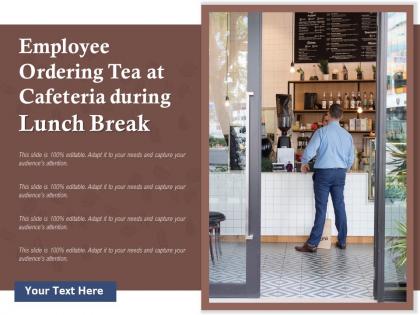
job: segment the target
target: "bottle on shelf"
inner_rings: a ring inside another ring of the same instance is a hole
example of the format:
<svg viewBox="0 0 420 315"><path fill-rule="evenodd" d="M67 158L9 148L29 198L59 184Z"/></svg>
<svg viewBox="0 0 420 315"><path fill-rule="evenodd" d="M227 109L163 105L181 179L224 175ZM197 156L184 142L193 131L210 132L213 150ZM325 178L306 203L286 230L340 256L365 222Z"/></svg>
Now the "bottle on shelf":
<svg viewBox="0 0 420 315"><path fill-rule="evenodd" d="M326 94L324 91L323 96L321 102L322 109L327 109L327 101Z"/></svg>
<svg viewBox="0 0 420 315"><path fill-rule="evenodd" d="M305 141L305 133L303 132L302 131L300 135L297 139L298 144L297 149L300 150L304 150L306 148Z"/></svg>
<svg viewBox="0 0 420 315"><path fill-rule="evenodd" d="M356 108L358 108L362 106L362 102L361 93L360 91L357 92L356 103Z"/></svg>
<svg viewBox="0 0 420 315"><path fill-rule="evenodd" d="M343 80L348 80L348 71L345 65L343 63L343 70L342 68L343 76Z"/></svg>
<svg viewBox="0 0 420 315"><path fill-rule="evenodd" d="M366 110L369 108L368 103L368 99L367 94L365 91L363 94L363 101L362 106L363 104L363 109Z"/></svg>
<svg viewBox="0 0 420 315"><path fill-rule="evenodd" d="M340 90L337 94L337 97L335 103L341 106L342 104L342 100Z"/></svg>
<svg viewBox="0 0 420 315"><path fill-rule="evenodd" d="M310 76L309 80L319 80L318 76L317 75L317 68L314 64L312 70L313 71L313 75L311 76Z"/></svg>
<svg viewBox="0 0 420 315"><path fill-rule="evenodd" d="M359 155L357 150L355 147L354 152L354 162L351 169L353 170L351 171L358 171L359 169Z"/></svg>
<svg viewBox="0 0 420 315"><path fill-rule="evenodd" d="M330 108L334 103L333 93L331 90L330 95L328 101L328 108Z"/></svg>
<svg viewBox="0 0 420 315"><path fill-rule="evenodd" d="M344 103L343 105L344 109L349 109L350 105L350 101L349 94L346 92L344 96Z"/></svg>
<svg viewBox="0 0 420 315"><path fill-rule="evenodd" d="M368 118L367 125L367 129L368 131L372 131L373 127L372 119Z"/></svg>
<svg viewBox="0 0 420 315"><path fill-rule="evenodd" d="M370 92L369 98L368 102L369 110L375 110L375 102L373 92Z"/></svg>
<svg viewBox="0 0 420 315"><path fill-rule="evenodd" d="M350 104L350 109L356 109L356 101L357 103L356 97L354 92L352 91L351 95Z"/></svg>

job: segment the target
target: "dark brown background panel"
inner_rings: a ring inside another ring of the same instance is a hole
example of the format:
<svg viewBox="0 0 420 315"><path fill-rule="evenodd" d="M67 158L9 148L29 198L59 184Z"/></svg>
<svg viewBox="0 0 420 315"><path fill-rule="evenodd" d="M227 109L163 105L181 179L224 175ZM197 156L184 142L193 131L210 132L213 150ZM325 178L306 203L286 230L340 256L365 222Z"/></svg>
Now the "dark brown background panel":
<svg viewBox="0 0 420 315"><path fill-rule="evenodd" d="M105 280L116 281L119 290L165 289L200 289L200 52L200 26L75 26L0 26L1 49L0 54L0 132L1 138L0 181L1 201L0 240L1 258L0 289L13 289L15 280ZM151 91L172 93L172 106L166 110L154 105L38 105L22 106L19 102L18 93L24 86L45 91L49 86L57 89L83 92L91 88L109 93L117 88L136 93L144 87ZM63 67L79 63L83 66L102 67L110 63L121 63L126 66L144 69L164 65L166 80L107 80L99 85L87 80L26 81L19 78L19 65L27 62L48 66L51 62ZM87 122L90 114L100 114L109 119L131 119L140 114L151 120L151 133L38 133L18 134L19 113L27 113L33 118L63 118L77 114ZM179 225L104 225L82 224L74 225L67 232L17 232L18 214L31 215L98 215L131 216L148 215L187 216L187 223ZM140 192L72 192L69 200L18 200L18 183L65 183L141 183L146 184L181 183L189 185L187 190L178 193ZM82 255L70 257L71 263L16 263L18 245L32 246L99 247L186 247L186 255L170 256L149 256L129 255L117 257ZM175 152L187 152L187 158L179 161L139 161L135 159L119 162L108 160L73 160L68 168L17 168L18 151L52 151ZM60 55L56 60L44 56L18 55L19 37L30 37L35 41L55 42L65 37L70 42L110 42L109 55L90 55L82 59L72 55Z"/></svg>
<svg viewBox="0 0 420 315"><path fill-rule="evenodd" d="M419 139L420 137L420 124L418 123L420 120L420 93L418 89L420 81L420 25L414 25L414 85L417 90L414 90L414 112L415 116L414 121L418 122L414 124L414 136ZM420 290L420 270L419 266L420 260L420 251L419 247L420 243L420 215L419 211L420 207L420 195L417 193L414 194L414 220L415 218L414 229L414 290ZM414 149L415 163L414 185L416 192L418 192L420 181L420 166L418 162L420 157L420 141L415 141Z"/></svg>

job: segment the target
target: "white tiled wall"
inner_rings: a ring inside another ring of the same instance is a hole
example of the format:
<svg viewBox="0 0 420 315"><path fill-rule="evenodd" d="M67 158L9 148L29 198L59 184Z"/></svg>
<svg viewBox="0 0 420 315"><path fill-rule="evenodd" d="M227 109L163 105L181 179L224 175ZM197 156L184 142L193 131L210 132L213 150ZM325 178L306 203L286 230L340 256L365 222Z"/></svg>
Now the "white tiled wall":
<svg viewBox="0 0 420 315"><path fill-rule="evenodd" d="M209 196L210 210L222 212L226 216L226 220L222 225L222 233L228 235L244 235L247 218L247 214L246 207L247 199L245 180L245 174L242 172L231 172L227 173L210 173L209 183L210 189Z"/></svg>
<svg viewBox="0 0 420 315"><path fill-rule="evenodd" d="M292 13L271 12L263 13L262 42L262 103L263 107L275 107L275 93L287 93L287 81L298 79L298 75L289 72L292 55Z"/></svg>
<svg viewBox="0 0 420 315"><path fill-rule="evenodd" d="M262 173L261 184L261 212L262 235L308 235L312 227L315 212L312 179L311 174L293 173ZM247 219L245 192L245 175L238 172L229 173L210 173L210 210L223 212L226 216L226 221L222 223L222 234L229 235L245 235ZM348 173L346 183L345 196L348 224L348 236L374 236L374 203L368 200L368 178L366 173ZM328 215L334 223L334 213L331 201L329 200ZM333 225L333 236L338 232Z"/></svg>

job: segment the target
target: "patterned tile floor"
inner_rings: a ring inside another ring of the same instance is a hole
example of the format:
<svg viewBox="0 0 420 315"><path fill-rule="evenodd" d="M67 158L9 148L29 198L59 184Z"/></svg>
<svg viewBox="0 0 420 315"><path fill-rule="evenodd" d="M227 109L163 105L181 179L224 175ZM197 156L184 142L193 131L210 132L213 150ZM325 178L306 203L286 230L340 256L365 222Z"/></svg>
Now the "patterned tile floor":
<svg viewBox="0 0 420 315"><path fill-rule="evenodd" d="M261 247L261 297L306 298L354 298L373 299L373 281L374 277L373 256L373 245L362 245L350 244L346 250L340 250L336 248L329 250L319 250L315 253L299 253L294 250L295 243L263 243ZM222 255L213 266L210 260L210 282L223 282L238 283L245 281L245 248L243 243L222 243Z"/></svg>

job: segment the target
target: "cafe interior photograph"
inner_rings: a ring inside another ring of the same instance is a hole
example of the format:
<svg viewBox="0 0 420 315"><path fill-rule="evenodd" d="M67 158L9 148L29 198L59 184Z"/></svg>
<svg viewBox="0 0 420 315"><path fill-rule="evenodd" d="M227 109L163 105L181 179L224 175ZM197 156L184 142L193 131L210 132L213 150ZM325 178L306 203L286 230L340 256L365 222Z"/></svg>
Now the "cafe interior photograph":
<svg viewBox="0 0 420 315"><path fill-rule="evenodd" d="M407 12L221 12L208 13L209 129L209 229L208 252L209 294L210 302L222 302L228 298L256 299L261 301L388 303L407 301L407 65ZM331 183L326 196L319 183L321 174ZM315 217L327 195L326 216ZM325 169L340 171L340 185L333 175L325 175ZM311 244L316 223L318 227L318 242ZM340 240L339 231L347 236Z"/></svg>

